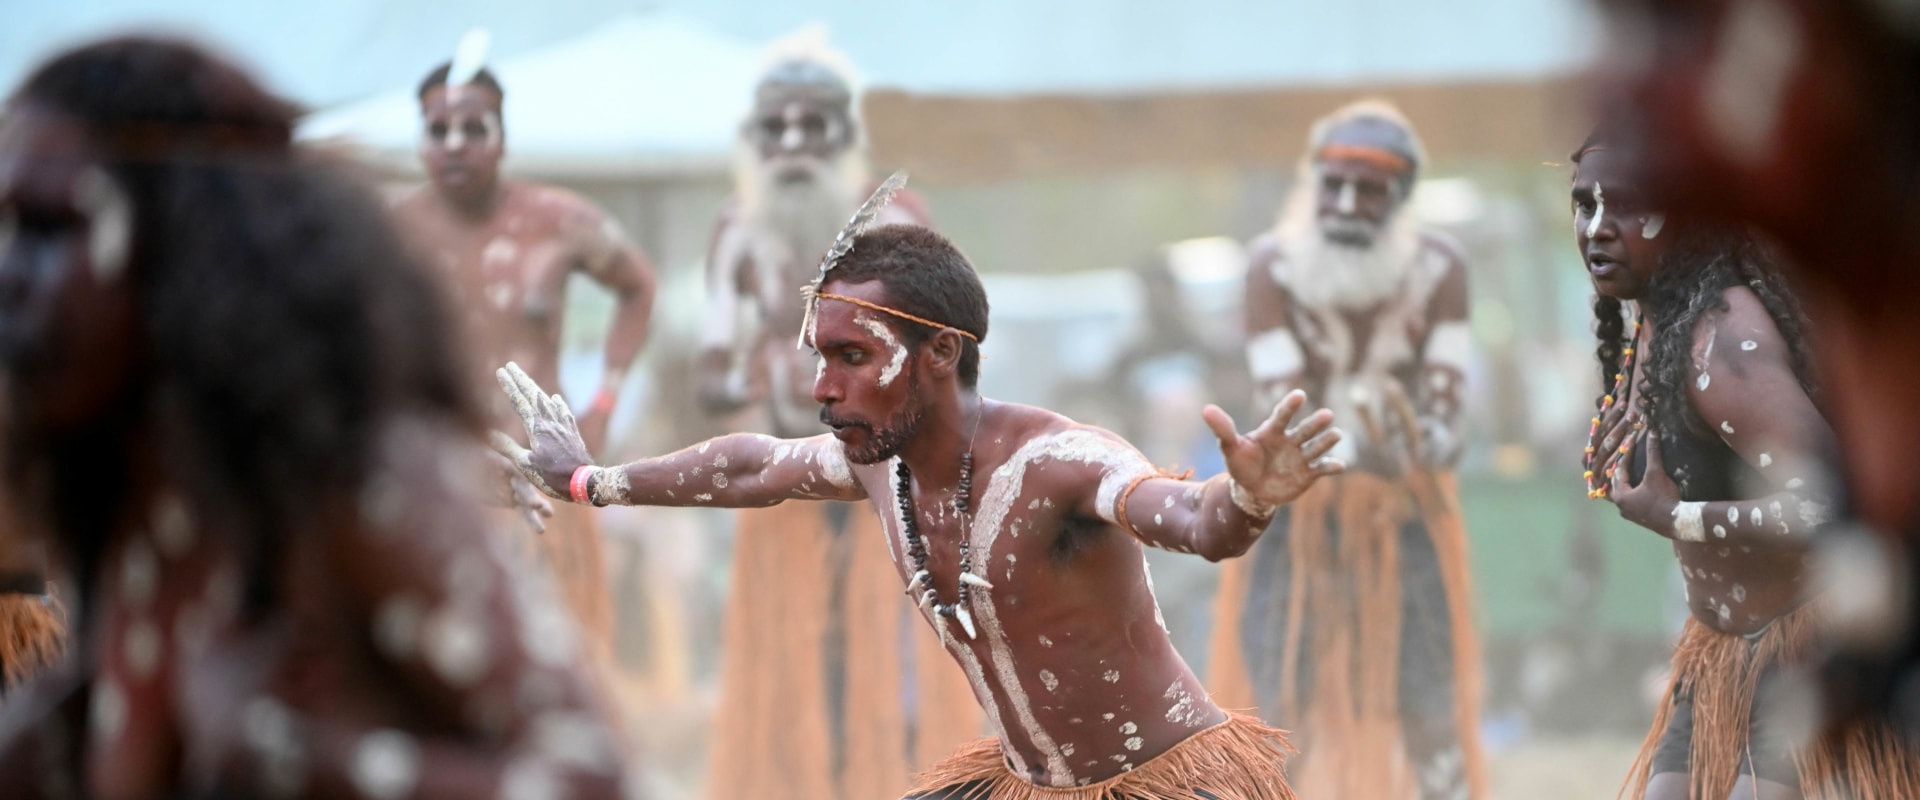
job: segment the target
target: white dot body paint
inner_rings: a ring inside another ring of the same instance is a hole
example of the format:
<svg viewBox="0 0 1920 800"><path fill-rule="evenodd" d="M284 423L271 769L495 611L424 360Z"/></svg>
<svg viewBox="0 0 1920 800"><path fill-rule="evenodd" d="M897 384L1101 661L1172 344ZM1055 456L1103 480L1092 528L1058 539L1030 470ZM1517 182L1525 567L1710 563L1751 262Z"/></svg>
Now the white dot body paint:
<svg viewBox="0 0 1920 800"><path fill-rule="evenodd" d="M1747 165L1763 164L1774 151L1785 98L1785 90L1802 57L1804 42L1794 11L1779 0L1754 0L1730 5L1712 57L1702 91L1707 129L1734 161Z"/></svg>
<svg viewBox="0 0 1920 800"><path fill-rule="evenodd" d="M147 619L141 619L129 626L126 632L123 644L126 663L135 677L144 679L152 676L159 665L164 648L163 639L157 625Z"/></svg>
<svg viewBox="0 0 1920 800"><path fill-rule="evenodd" d="M1740 520L1738 506L1729 505L1727 515L1729 524L1737 528Z"/></svg>
<svg viewBox="0 0 1920 800"><path fill-rule="evenodd" d="M884 343L889 348L890 358L880 374L877 385L881 388L888 388L900 373L908 355L908 350L885 322L863 314L855 321Z"/></svg>
<svg viewBox="0 0 1920 800"><path fill-rule="evenodd" d="M1713 526L1713 532L1717 538L1725 538L1727 534L1725 527L1717 524Z"/></svg>
<svg viewBox="0 0 1920 800"><path fill-rule="evenodd" d="M1644 240L1654 240L1664 228L1665 217L1663 213L1654 213L1641 218L1641 235Z"/></svg>
<svg viewBox="0 0 1920 800"><path fill-rule="evenodd" d="M1141 749L1143 745L1143 739L1137 736L1133 736L1125 740L1124 745L1128 751L1137 751Z"/></svg>
<svg viewBox="0 0 1920 800"><path fill-rule="evenodd" d="M1735 430L1729 421L1723 421L1720 425L1721 431L1726 434L1731 435L1735 433Z"/></svg>
<svg viewBox="0 0 1920 800"><path fill-rule="evenodd" d="M1121 676L1118 670L1108 670L1102 676L1105 681L1109 683L1117 683Z"/></svg>
<svg viewBox="0 0 1920 800"><path fill-rule="evenodd" d="M1752 340L1743 340L1740 345L1740 349L1744 351L1752 351L1757 349L1758 345L1756 341Z"/></svg>
<svg viewBox="0 0 1920 800"><path fill-rule="evenodd" d="M418 780L420 765L420 752L417 744L406 734L391 730L381 730L363 737L355 748L350 769L350 777L356 789L373 800L399 800L411 794Z"/></svg>
<svg viewBox="0 0 1920 800"><path fill-rule="evenodd" d="M1732 598L1735 603L1743 603L1746 597L1746 591L1742 585L1735 583L1731 589L1730 593Z"/></svg>
<svg viewBox="0 0 1920 800"><path fill-rule="evenodd" d="M1135 734L1138 730L1138 726L1133 722L1129 721L1120 726L1119 731L1123 734Z"/></svg>
<svg viewBox="0 0 1920 800"><path fill-rule="evenodd" d="M1764 516L1762 510L1757 506L1751 509L1750 518L1751 524L1756 527L1760 527L1763 523Z"/></svg>
<svg viewBox="0 0 1920 800"><path fill-rule="evenodd" d="M1704 372L1696 380L1696 385L1699 390L1704 391L1708 389L1711 382L1711 376Z"/></svg>
<svg viewBox="0 0 1920 800"><path fill-rule="evenodd" d="M458 687L470 687L482 678L490 665L488 631L468 612L457 609L442 609L426 618L423 628L423 649L427 662L442 678Z"/></svg>
<svg viewBox="0 0 1920 800"><path fill-rule="evenodd" d="M122 556L121 573L121 600L136 608L143 607L151 601L156 590L158 578L158 563L153 551L143 540L136 539L127 546Z"/></svg>
<svg viewBox="0 0 1920 800"><path fill-rule="evenodd" d="M1044 647L1050 648L1054 646L1053 641L1048 637L1044 635L1040 635L1038 638L1039 643Z"/></svg>
<svg viewBox="0 0 1920 800"><path fill-rule="evenodd" d="M1693 542L1702 542L1706 540L1702 520L1702 511L1705 503L1695 502L1681 502L1676 504L1672 512L1672 524L1675 538L1680 541Z"/></svg>
<svg viewBox="0 0 1920 800"><path fill-rule="evenodd" d="M1049 693L1057 690L1058 686L1058 679L1051 671L1043 669L1038 672L1043 685Z"/></svg>
<svg viewBox="0 0 1920 800"><path fill-rule="evenodd" d="M1760 467L1765 468L1770 467L1773 462L1773 459L1769 453L1764 452L1759 455L1757 460Z"/></svg>
<svg viewBox="0 0 1920 800"><path fill-rule="evenodd" d="M1591 218L1585 231L1585 235L1590 239L1596 236L1603 222L1605 210L1603 187L1600 183L1596 182L1593 189L1595 207Z"/></svg>
<svg viewBox="0 0 1920 800"><path fill-rule="evenodd" d="M1804 480L1799 478L1794 478L1789 480L1785 483L1785 487L1790 490L1800 489L1805 484Z"/></svg>
<svg viewBox="0 0 1920 800"><path fill-rule="evenodd" d="M96 683L91 698L89 714L89 724L92 735L97 741L110 742L118 738L123 731L127 717L127 699L120 685L109 676Z"/></svg>

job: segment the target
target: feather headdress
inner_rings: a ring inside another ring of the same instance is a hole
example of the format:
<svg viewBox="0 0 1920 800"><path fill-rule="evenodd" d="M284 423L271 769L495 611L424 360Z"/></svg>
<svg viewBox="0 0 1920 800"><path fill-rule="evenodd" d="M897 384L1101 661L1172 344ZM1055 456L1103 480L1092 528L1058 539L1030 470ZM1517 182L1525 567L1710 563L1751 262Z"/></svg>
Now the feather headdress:
<svg viewBox="0 0 1920 800"><path fill-rule="evenodd" d="M483 28L474 28L466 32L460 40L450 61L446 84L449 89L467 84L471 81L485 68L490 49L491 39L489 31Z"/></svg>
<svg viewBox="0 0 1920 800"><path fill-rule="evenodd" d="M847 225L842 229L822 259L815 280L802 288L805 315L796 347L803 350L813 336L820 289L837 263L853 248L854 240L871 228L880 213L891 201L897 192L907 184L908 174L902 171L894 173L876 189L870 197L861 205Z"/></svg>

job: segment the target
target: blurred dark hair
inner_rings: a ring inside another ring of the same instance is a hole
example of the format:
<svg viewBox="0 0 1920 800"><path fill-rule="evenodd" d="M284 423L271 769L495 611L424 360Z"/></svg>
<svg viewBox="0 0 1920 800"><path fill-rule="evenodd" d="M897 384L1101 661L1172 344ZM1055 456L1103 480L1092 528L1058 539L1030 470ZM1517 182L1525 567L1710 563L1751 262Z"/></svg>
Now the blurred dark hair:
<svg viewBox="0 0 1920 800"><path fill-rule="evenodd" d="M983 343L988 331L989 307L985 290L973 266L950 240L931 229L915 225L888 225L868 231L858 238L829 275L829 281L856 283L878 280L886 290L891 308L973 334ZM962 385L970 389L977 385L979 353L977 342L964 338L957 374ZM917 347L938 330L905 319L888 318L909 348Z"/></svg>
<svg viewBox="0 0 1920 800"><path fill-rule="evenodd" d="M427 74L418 85L416 91L416 99L423 102L426 96L432 89L444 87L450 74L451 62L447 61L440 64ZM497 78L489 69L482 67L471 79L470 84L480 86L492 90L500 102L504 104L504 88Z"/></svg>
<svg viewBox="0 0 1920 800"><path fill-rule="evenodd" d="M140 333L130 391L115 419L102 419L62 442L10 454L8 475L21 483L28 462L52 460L53 476L43 502L82 582L98 567L98 547L126 503L123 480L135 479L125 440L136 428L152 434L164 480L182 491L203 529L229 539L247 559L246 606L255 613L273 602L281 556L292 537L318 535L343 502L354 502L372 470L382 426L407 414L479 432L482 427L436 286L405 250L376 197L333 167L296 158L289 143L293 111L235 66L189 43L133 36L106 40L65 52L37 68L18 89L13 102L78 122L135 208L134 242L127 277L135 295Z"/></svg>

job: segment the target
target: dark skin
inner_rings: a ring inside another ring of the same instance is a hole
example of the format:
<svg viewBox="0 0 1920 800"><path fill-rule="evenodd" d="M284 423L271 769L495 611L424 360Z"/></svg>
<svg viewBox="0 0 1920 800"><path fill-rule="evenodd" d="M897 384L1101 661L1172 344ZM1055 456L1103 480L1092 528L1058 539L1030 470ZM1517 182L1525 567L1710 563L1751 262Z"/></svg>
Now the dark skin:
<svg viewBox="0 0 1920 800"><path fill-rule="evenodd" d="M963 339L949 327L910 351L877 332L902 322L846 303L823 300L814 341L823 363L813 394L835 426L834 434L792 441L746 434L723 437L674 454L615 467L631 488L614 500L638 504L750 507L797 499L869 500L884 521L902 583L912 581L893 484L892 455L912 470L911 492L934 594L949 601L958 595L958 542L967 532L954 506L961 453L973 452L972 533L974 568L993 588L972 590L979 635L971 638L952 621L937 618L948 651L968 674L1016 765L1039 785L1103 779L1165 751L1201 729L1225 720L1160 628L1141 556L1142 544L1195 553L1212 560L1242 555L1265 528L1272 508L1256 516L1234 504L1225 477L1198 483L1151 476L1137 485L1125 504L1133 535L1116 523L1115 497L1132 476L1152 474L1143 457L1117 437L1041 409L987 400L957 379ZM1258 504L1277 505L1294 499L1318 478L1342 469L1322 456L1339 438L1324 409L1293 423L1305 397L1295 392L1257 430L1242 436L1222 410L1210 406L1203 415L1220 440L1229 473ZM588 460L563 410L510 365L502 381L525 417L533 449L498 443L539 485L559 486ZM829 281L822 290L885 304L890 300L880 283L845 284ZM891 424L906 409L920 410L920 424L901 438ZM884 376L897 358L902 369L889 382Z"/></svg>
<svg viewBox="0 0 1920 800"><path fill-rule="evenodd" d="M1747 221L1769 232L1792 257L1801 299L1822 333L1813 343L1826 384L1835 389L1822 396L1839 439L1852 513L1880 532L1912 531L1920 517L1920 495L1911 490L1910 452L1920 440L1920 418L1909 411L1920 403L1920 374L1886 365L1920 363L1920 329L1909 314L1920 296L1911 265L1920 260L1920 203L1913 198L1910 71L1912 45L1900 42L1897 25L1872 11L1873 3L1785 0L1776 4L1798 57L1786 62L1775 91L1745 93L1741 113L1762 113L1777 120L1755 156L1729 147L1713 110L1715 63L1734 21L1759 5L1745 0L1608 0L1602 4L1619 38L1632 40L1644 58L1611 62L1597 74L1603 116L1631 121L1647 152L1641 171L1649 191L1671 209L1704 217Z"/></svg>
<svg viewBox="0 0 1920 800"><path fill-rule="evenodd" d="M605 445L606 426L626 372L645 343L656 285L653 267L600 210L586 200L564 190L500 179L499 166L505 149L498 95L482 86L431 89L420 99L423 127L420 155L431 184L401 200L393 210L402 228L430 262L445 269L486 364L515 360L550 385L556 383L568 277L578 271L615 294L616 308L606 344L602 387L581 412L582 431L597 449ZM496 408L501 423L508 420L506 408Z"/></svg>
<svg viewBox="0 0 1920 800"><path fill-rule="evenodd" d="M1369 246L1404 200L1400 180L1402 176L1370 161L1345 157L1321 158L1317 163L1320 183L1316 193L1318 214L1330 238L1355 246Z"/></svg>
<svg viewBox="0 0 1920 800"><path fill-rule="evenodd" d="M185 505L154 434L139 420L101 419L91 408L125 416L129 397L142 396L142 339L129 275L143 268L137 251L116 271L94 247L108 214L82 188L88 180L113 180L83 127L58 115L15 105L0 126L0 219L15 232L0 248L0 317L8 327L0 382L10 387L6 433L60 439L122 424L128 433L113 444L134 479L100 489L121 513L105 533L87 628L74 631L77 656L12 698L0 718L0 769L11 797L69 796L77 788L100 798L167 797L214 791L229 796L260 796L271 779L259 751L262 718L303 760L291 797L361 797L354 766L372 735L414 746L413 797L489 796L507 777L508 757L539 750L534 738L542 721L571 720L594 752L552 774L581 795L616 796L624 778L604 704L577 665L551 659L551 641L522 636L531 627L566 638L570 623L544 590L472 533L483 528L474 487L492 483L498 474L460 433L424 420L394 419L375 467L389 482L377 505L346 496L312 510L317 535L294 537L271 568L281 599L244 623L236 611L243 562L231 532L216 530ZM377 635L398 597L428 612L423 627ZM489 697L511 696L532 681L546 690L475 722L471 713ZM457 647L449 652L447 630L477 634L489 643L478 665ZM36 521L53 517L47 508L18 509ZM59 785L71 765L81 786Z"/></svg>
<svg viewBox="0 0 1920 800"><path fill-rule="evenodd" d="M1689 610L1700 623L1726 633L1745 635L1803 603L1806 541L1818 519L1804 512L1819 453L1833 434L1793 373L1789 348L1758 298L1743 286L1726 290L1727 311L1704 315L1695 330L1687 381L1689 402L1702 421L1765 480L1766 489L1757 496L1708 501L1698 505L1700 541L1684 541L1676 524L1681 498L1636 400L1644 383L1644 361L1636 359L1633 378L1601 425L1607 433L1597 450L1606 457L1596 472L1609 473L1622 443L1647 450L1645 475L1635 486L1622 468L1610 484L1610 497L1624 518L1671 540L1686 580ZM1588 152L1579 163L1573 190L1577 239L1597 291L1624 301L1637 301L1648 322L1633 346L1642 354L1660 309L1644 303L1645 290L1664 251L1658 242L1675 234L1667 229L1651 238L1645 235L1657 213L1647 210L1624 159L1609 151ZM1798 789L1747 775L1740 777L1732 796L1788 800L1799 797ZM1652 777L1646 797L1661 800L1688 797L1687 775L1663 772Z"/></svg>

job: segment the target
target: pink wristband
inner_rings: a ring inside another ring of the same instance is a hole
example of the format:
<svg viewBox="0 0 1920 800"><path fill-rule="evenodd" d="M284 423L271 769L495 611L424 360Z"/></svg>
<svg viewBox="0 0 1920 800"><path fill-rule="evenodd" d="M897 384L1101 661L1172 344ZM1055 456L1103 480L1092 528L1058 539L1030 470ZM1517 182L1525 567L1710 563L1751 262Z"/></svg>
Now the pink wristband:
<svg viewBox="0 0 1920 800"><path fill-rule="evenodd" d="M595 468L593 465L583 465L574 471L569 482L569 493L574 503L591 504L588 482Z"/></svg>

